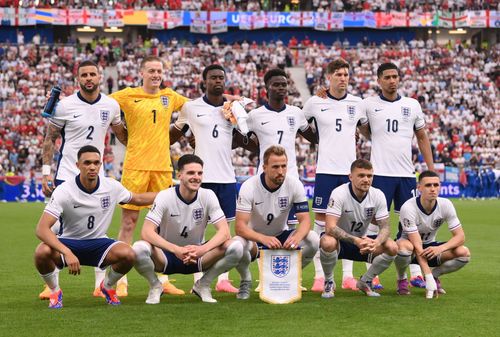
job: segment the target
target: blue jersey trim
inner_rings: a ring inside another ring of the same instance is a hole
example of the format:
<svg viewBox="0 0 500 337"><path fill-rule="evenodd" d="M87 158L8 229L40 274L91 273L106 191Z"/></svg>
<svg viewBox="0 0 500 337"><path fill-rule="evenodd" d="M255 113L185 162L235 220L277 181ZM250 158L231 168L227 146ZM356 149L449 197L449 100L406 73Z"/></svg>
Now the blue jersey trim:
<svg viewBox="0 0 500 337"><path fill-rule="evenodd" d="M98 102L99 100L100 102L101 97L102 97L100 93L98 95L95 101L91 102L87 101L81 94L80 92L81 91L77 92L77 97L82 101L88 104L92 105Z"/></svg>
<svg viewBox="0 0 500 337"><path fill-rule="evenodd" d="M389 103L395 102L401 99L402 97L398 94L395 100L392 100L388 99L381 94L378 96L384 101L391 102Z"/></svg>
<svg viewBox="0 0 500 337"><path fill-rule="evenodd" d="M224 98L223 99L223 103L219 105L215 105L213 104L209 101L207 96L205 94L202 98L205 103L209 105L214 107L218 107L223 106L224 102L228 101Z"/></svg>
<svg viewBox="0 0 500 337"><path fill-rule="evenodd" d="M88 191L82 184L80 180L80 174L79 174L75 177L75 181L79 189L88 194L91 194L98 190L98 189L100 185L100 179L98 175L97 179L97 183L95 187L92 191Z"/></svg>
<svg viewBox="0 0 500 337"><path fill-rule="evenodd" d="M190 201L186 201L182 196L180 193L180 185L176 185L175 187L175 191L177 196L181 201L187 205L189 205L196 201L198 196L198 191L196 194L194 198Z"/></svg>
<svg viewBox="0 0 500 337"><path fill-rule="evenodd" d="M331 95L329 91L327 91L327 96L331 99L338 101L344 100L347 96L348 95L346 91L346 93L343 97L339 98L337 98L332 95Z"/></svg>
<svg viewBox="0 0 500 337"><path fill-rule="evenodd" d="M437 199L430 213L429 212L428 214L421 203L421 196L419 196L416 198L416 202L418 207L421 212L427 215L430 215L436 210L437 206Z"/></svg>
<svg viewBox="0 0 500 337"><path fill-rule="evenodd" d="M280 189L281 185L274 189L272 189L266 184L265 179L265 174L263 173L261 173L260 178L262 186L268 191L272 193L273 193Z"/></svg>
<svg viewBox="0 0 500 337"><path fill-rule="evenodd" d="M349 191L353 199L357 201L358 203L362 203L366 198L368 194L368 193L365 194L361 200L359 200L355 193L353 191L352 187L352 183L349 183L348 187L349 189Z"/></svg>
<svg viewBox="0 0 500 337"><path fill-rule="evenodd" d="M265 105L265 108L271 111L278 112L278 113L284 111L286 108L286 104L284 104L282 108L278 109L277 110L272 108L267 102Z"/></svg>

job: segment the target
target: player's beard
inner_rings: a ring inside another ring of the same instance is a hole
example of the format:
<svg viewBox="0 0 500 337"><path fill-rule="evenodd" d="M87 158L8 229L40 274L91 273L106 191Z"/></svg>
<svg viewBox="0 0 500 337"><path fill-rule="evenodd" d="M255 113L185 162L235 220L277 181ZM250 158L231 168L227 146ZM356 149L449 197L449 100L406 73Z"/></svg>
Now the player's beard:
<svg viewBox="0 0 500 337"><path fill-rule="evenodd" d="M96 92L96 89L97 91L99 87L98 85L93 83L93 85L91 89L87 88L85 84L82 85L80 82L80 86L81 90L88 94L92 94Z"/></svg>
<svg viewBox="0 0 500 337"><path fill-rule="evenodd" d="M285 177L284 175L280 175L280 176L275 177L270 180L277 186L281 186L283 184Z"/></svg>

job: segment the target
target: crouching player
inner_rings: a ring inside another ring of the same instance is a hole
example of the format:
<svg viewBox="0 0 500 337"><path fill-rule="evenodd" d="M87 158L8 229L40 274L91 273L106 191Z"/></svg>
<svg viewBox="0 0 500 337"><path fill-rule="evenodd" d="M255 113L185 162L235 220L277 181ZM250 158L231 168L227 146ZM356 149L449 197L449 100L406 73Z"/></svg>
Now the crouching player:
<svg viewBox="0 0 500 337"><path fill-rule="evenodd" d="M365 274L357 282L356 286L367 295L375 297L380 295L372 290L372 280L388 268L397 254L397 244L389 237L390 233L389 218L384 194L378 189L372 187L373 175L373 167L369 161L362 159L357 159L351 165L349 177L350 183L343 184L332 191L326 212L326 231L320 240L320 258L325 276L324 290L321 296L326 299L334 297L335 284L333 276L333 271L338 259L344 259L369 262L371 265ZM374 218L379 228L378 236L366 236L367 228Z"/></svg>
<svg viewBox="0 0 500 337"><path fill-rule="evenodd" d="M419 177L418 189L421 195L411 199L403 204L400 214L400 221L403 229L402 233L398 233L399 238L397 242L399 250L395 263L398 274L397 289L399 295L409 295L407 275L405 273L406 267L410 264L412 254L414 254L414 262L418 262L424 273L426 281L427 297L432 298L433 294L445 294L439 279L441 275L453 272L465 266L470 261L470 250L464 246L465 236L453 204L449 200L439 197L440 185L439 175L432 171L423 171ZM446 242L436 242L436 232L444 223L448 223L448 228L452 234L452 238Z"/></svg>
<svg viewBox="0 0 500 337"><path fill-rule="evenodd" d="M146 303L151 304L158 304L163 291L162 285L155 272L160 272L168 275L177 273L186 274L204 272L203 276L194 285L192 291L195 295L199 296L203 302L216 303L211 294L210 287L211 282L219 275L238 265L244 252L241 243L230 239L229 227L223 212L213 191L201 187L203 172L203 161L196 155L188 154L181 157L178 162L178 178L181 184L160 192L145 219L141 234L143 240L134 243L133 248L137 256L135 268L149 282L150 288ZM206 229L208 222L212 223L216 229L216 233L208 242L203 243Z"/></svg>
<svg viewBox="0 0 500 337"><path fill-rule="evenodd" d="M117 281L133 267L135 259L134 251L125 243L108 238L106 234L112 218L116 204L130 203L136 205L150 205L154 199L157 193L132 194L118 182L110 178L99 178L99 171L102 164L99 151L95 146L88 145L83 147L78 151L76 164L80 173L74 178L63 183L55 190L38 223L35 235L43 242L36 249L34 258L36 267L51 291L50 297L49 308L58 309L63 307L63 293L59 286L56 269L67 266L71 275L80 275L80 265L85 265L104 268L110 265L109 271L100 285L100 289L105 296L107 303L118 306L120 302L113 288ZM60 230L57 236L52 232L51 228L58 219L61 224Z"/></svg>
<svg viewBox="0 0 500 337"><path fill-rule="evenodd" d="M257 248L281 249L293 249L302 248L302 269L311 262L318 248L319 240L318 234L310 230L311 226L309 214L309 208L303 185L299 179L291 175L287 175L287 157L284 147L273 145L266 150L263 156L263 173L252 177L243 183L240 190L237 206L235 229L238 236L233 239L243 243L244 250L241 262L237 269L241 276L241 281L237 299L247 300L250 296L251 278L249 266L252 259L257 257L258 253ZM288 230L287 222L289 211L294 208L299 224L296 230Z"/></svg>

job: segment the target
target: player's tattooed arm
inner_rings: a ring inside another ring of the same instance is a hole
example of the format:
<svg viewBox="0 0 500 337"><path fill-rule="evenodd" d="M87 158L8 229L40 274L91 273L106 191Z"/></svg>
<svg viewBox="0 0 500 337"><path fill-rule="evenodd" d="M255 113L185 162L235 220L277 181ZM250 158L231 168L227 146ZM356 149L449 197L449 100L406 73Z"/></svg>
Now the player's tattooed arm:
<svg viewBox="0 0 500 337"><path fill-rule="evenodd" d="M53 124L49 123L47 129L46 135L43 144L43 154L42 159L43 165L51 165L53 158L55 143L57 139L61 133L61 129Z"/></svg>
<svg viewBox="0 0 500 337"><path fill-rule="evenodd" d="M128 132L123 123L119 123L121 124L113 125L111 126L112 130L116 137L123 145L127 146L128 136Z"/></svg>
<svg viewBox="0 0 500 337"><path fill-rule="evenodd" d="M332 236L338 240L340 240L356 244L356 239L358 239L358 238L349 234L342 229L336 226L332 227L327 226L326 231L328 235Z"/></svg>
<svg viewBox="0 0 500 337"><path fill-rule="evenodd" d="M390 230L389 217L386 218L381 220L377 220L377 224L379 227L379 233L376 240L378 243L383 244L390 236Z"/></svg>

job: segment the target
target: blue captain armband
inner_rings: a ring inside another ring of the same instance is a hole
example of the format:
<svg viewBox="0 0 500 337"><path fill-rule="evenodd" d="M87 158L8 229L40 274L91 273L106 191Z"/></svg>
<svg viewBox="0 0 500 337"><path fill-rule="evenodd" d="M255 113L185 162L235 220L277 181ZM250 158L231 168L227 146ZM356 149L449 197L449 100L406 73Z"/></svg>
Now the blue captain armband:
<svg viewBox="0 0 500 337"><path fill-rule="evenodd" d="M303 201L305 202L295 203L294 202L294 207L295 213L309 212L309 205L307 201Z"/></svg>

